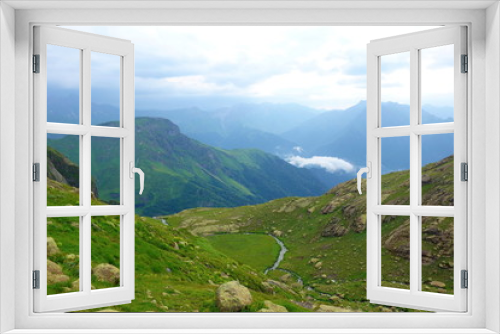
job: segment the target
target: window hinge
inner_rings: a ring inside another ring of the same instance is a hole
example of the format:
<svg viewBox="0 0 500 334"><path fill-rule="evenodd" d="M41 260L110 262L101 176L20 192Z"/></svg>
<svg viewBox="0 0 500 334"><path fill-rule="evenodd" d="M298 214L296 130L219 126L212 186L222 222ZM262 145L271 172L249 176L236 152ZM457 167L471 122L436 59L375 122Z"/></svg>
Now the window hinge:
<svg viewBox="0 0 500 334"><path fill-rule="evenodd" d="M466 163L461 163L461 181L468 181L468 164Z"/></svg>
<svg viewBox="0 0 500 334"><path fill-rule="evenodd" d="M40 73L40 55L36 54L34 54L33 57L33 73Z"/></svg>
<svg viewBox="0 0 500 334"><path fill-rule="evenodd" d="M468 73L468 55L463 54L462 56L461 54L461 73Z"/></svg>
<svg viewBox="0 0 500 334"><path fill-rule="evenodd" d="M33 273L33 278L32 276L33 282L33 289L40 289L40 271L38 270L34 270Z"/></svg>
<svg viewBox="0 0 500 334"><path fill-rule="evenodd" d="M463 289L467 289L468 287L468 271L466 270L461 270L461 288Z"/></svg>
<svg viewBox="0 0 500 334"><path fill-rule="evenodd" d="M40 164L38 163L34 163L33 166L33 181L35 182L39 182L40 180Z"/></svg>

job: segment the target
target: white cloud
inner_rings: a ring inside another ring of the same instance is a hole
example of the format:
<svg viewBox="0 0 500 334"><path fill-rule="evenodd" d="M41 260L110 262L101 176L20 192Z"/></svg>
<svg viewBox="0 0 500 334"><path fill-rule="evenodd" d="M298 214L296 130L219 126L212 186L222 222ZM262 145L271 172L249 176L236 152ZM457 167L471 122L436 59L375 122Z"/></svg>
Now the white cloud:
<svg viewBox="0 0 500 334"><path fill-rule="evenodd" d="M286 159L287 162L297 167L301 168L314 167L324 168L327 172L334 173L339 171L350 172L354 171L354 166L348 162L342 159L336 157L320 156L314 156L310 158L306 158L298 156L291 156Z"/></svg>
<svg viewBox="0 0 500 334"><path fill-rule="evenodd" d="M302 147L300 146L296 146L292 148L294 149L292 150L294 150L299 153L302 153L304 151Z"/></svg>
<svg viewBox="0 0 500 334"><path fill-rule="evenodd" d="M136 88L138 92L154 92L159 94L147 94L147 101L140 96L136 101L138 108L154 100L161 108L169 95L192 97L197 94L201 96L216 95L253 99L263 102L287 103L291 102L322 109L336 109L349 107L361 100L366 100L366 46L370 40L424 30L432 27L378 27L287 26L276 27L262 26L219 26L117 27L88 27L71 27L69 28L130 40L135 44L136 56ZM393 84L387 93L387 98L394 99L407 95L407 86L395 72L393 77L386 78ZM428 76L430 81L439 75L433 63L433 69ZM430 95L427 104L443 97ZM440 83L438 87L448 87ZM434 92L434 87L429 91Z"/></svg>

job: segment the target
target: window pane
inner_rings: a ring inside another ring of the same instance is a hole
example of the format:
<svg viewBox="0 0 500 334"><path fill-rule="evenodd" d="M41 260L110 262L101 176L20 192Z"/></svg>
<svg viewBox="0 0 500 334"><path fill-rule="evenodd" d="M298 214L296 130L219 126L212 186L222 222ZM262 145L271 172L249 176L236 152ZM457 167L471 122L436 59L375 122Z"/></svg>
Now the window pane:
<svg viewBox="0 0 500 334"><path fill-rule="evenodd" d="M407 216L381 216L382 245L381 260L382 265L381 270L381 286L408 289L410 288L410 218Z"/></svg>
<svg viewBox="0 0 500 334"><path fill-rule="evenodd" d="M425 135L421 137L422 149L422 205L447 206L454 206L454 134L437 134L435 135Z"/></svg>
<svg viewBox="0 0 500 334"><path fill-rule="evenodd" d="M454 282L454 219L451 217L422 217L422 291L433 292L448 294L453 294Z"/></svg>
<svg viewBox="0 0 500 334"><path fill-rule="evenodd" d="M120 286L120 216L96 216L91 218L91 252L92 274L92 289L100 289Z"/></svg>
<svg viewBox="0 0 500 334"><path fill-rule="evenodd" d="M121 156L120 151L120 146L121 138L92 137L91 142L92 165L91 169L93 189L92 205L119 205L121 200L120 193L120 183L121 179L120 174L121 170L120 165Z"/></svg>
<svg viewBox="0 0 500 334"><path fill-rule="evenodd" d="M409 192L410 190L410 174L409 170L410 156L410 144L409 137L390 137L381 139L381 170L382 174L381 181L381 203L385 205L408 205L410 198Z"/></svg>
<svg viewBox="0 0 500 334"><path fill-rule="evenodd" d="M79 197L80 180L79 157L79 136L75 135L63 135L47 134L47 206L65 206L69 205L76 206L80 204Z"/></svg>
<svg viewBox="0 0 500 334"><path fill-rule="evenodd" d="M405 126L410 124L410 111L409 107L410 101L410 52L388 55L380 57L381 69L381 127L400 126Z"/></svg>
<svg viewBox="0 0 500 334"><path fill-rule="evenodd" d="M80 60L81 50L53 45L47 45L47 121L51 122L77 124L80 122Z"/></svg>
<svg viewBox="0 0 500 334"><path fill-rule="evenodd" d="M120 74L121 60L120 56L106 54L95 52L91 52L91 97L92 101L91 108L91 125L119 126L120 116L120 86L121 78Z"/></svg>
<svg viewBox="0 0 500 334"><path fill-rule="evenodd" d="M47 294L49 295L80 291L79 271L80 241L80 217L62 217L60 218L47 218Z"/></svg>
<svg viewBox="0 0 500 334"><path fill-rule="evenodd" d="M449 122L453 122L454 118L454 45L448 45L437 47L420 50L421 64L421 86L422 124Z"/></svg>

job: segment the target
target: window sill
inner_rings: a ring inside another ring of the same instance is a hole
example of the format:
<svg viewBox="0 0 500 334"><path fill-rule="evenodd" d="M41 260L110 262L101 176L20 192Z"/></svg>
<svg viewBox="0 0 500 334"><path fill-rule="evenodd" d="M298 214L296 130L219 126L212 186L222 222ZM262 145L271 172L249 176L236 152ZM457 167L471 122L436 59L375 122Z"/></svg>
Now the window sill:
<svg viewBox="0 0 500 334"><path fill-rule="evenodd" d="M373 334L378 334L382 333L387 334L470 334L487 334L496 332L485 329L239 329L170 329L160 329L140 330L136 329L126 330L119 329L107 330L60 329L54 330L46 329L42 330L30 329L24 330L10 330L4 334Z"/></svg>

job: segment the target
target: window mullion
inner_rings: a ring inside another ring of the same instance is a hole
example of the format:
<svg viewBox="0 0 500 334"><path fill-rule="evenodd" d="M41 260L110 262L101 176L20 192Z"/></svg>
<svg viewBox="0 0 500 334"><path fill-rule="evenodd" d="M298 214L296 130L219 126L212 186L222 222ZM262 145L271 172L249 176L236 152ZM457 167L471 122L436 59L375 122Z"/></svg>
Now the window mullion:
<svg viewBox="0 0 500 334"><path fill-rule="evenodd" d="M82 137L82 156L81 163L83 174L81 185L81 201L87 212L82 219L82 242L80 247L81 257L80 261L81 265L81 285L85 293L90 294L91 290L91 219L90 211L91 201L91 134L90 130L91 122L91 52L89 48L83 49L82 70L82 92L81 96L82 104L82 124L88 130Z"/></svg>
<svg viewBox="0 0 500 334"><path fill-rule="evenodd" d="M410 126L411 130L410 135L410 222L410 292L415 293L420 290L419 281L421 266L420 260L421 248L419 237L419 224L420 218L413 212L413 208L419 205L419 193L420 189L419 185L420 175L419 171L420 157L420 137L414 132L419 123L419 102L420 98L419 61L419 50L413 47L410 51Z"/></svg>

